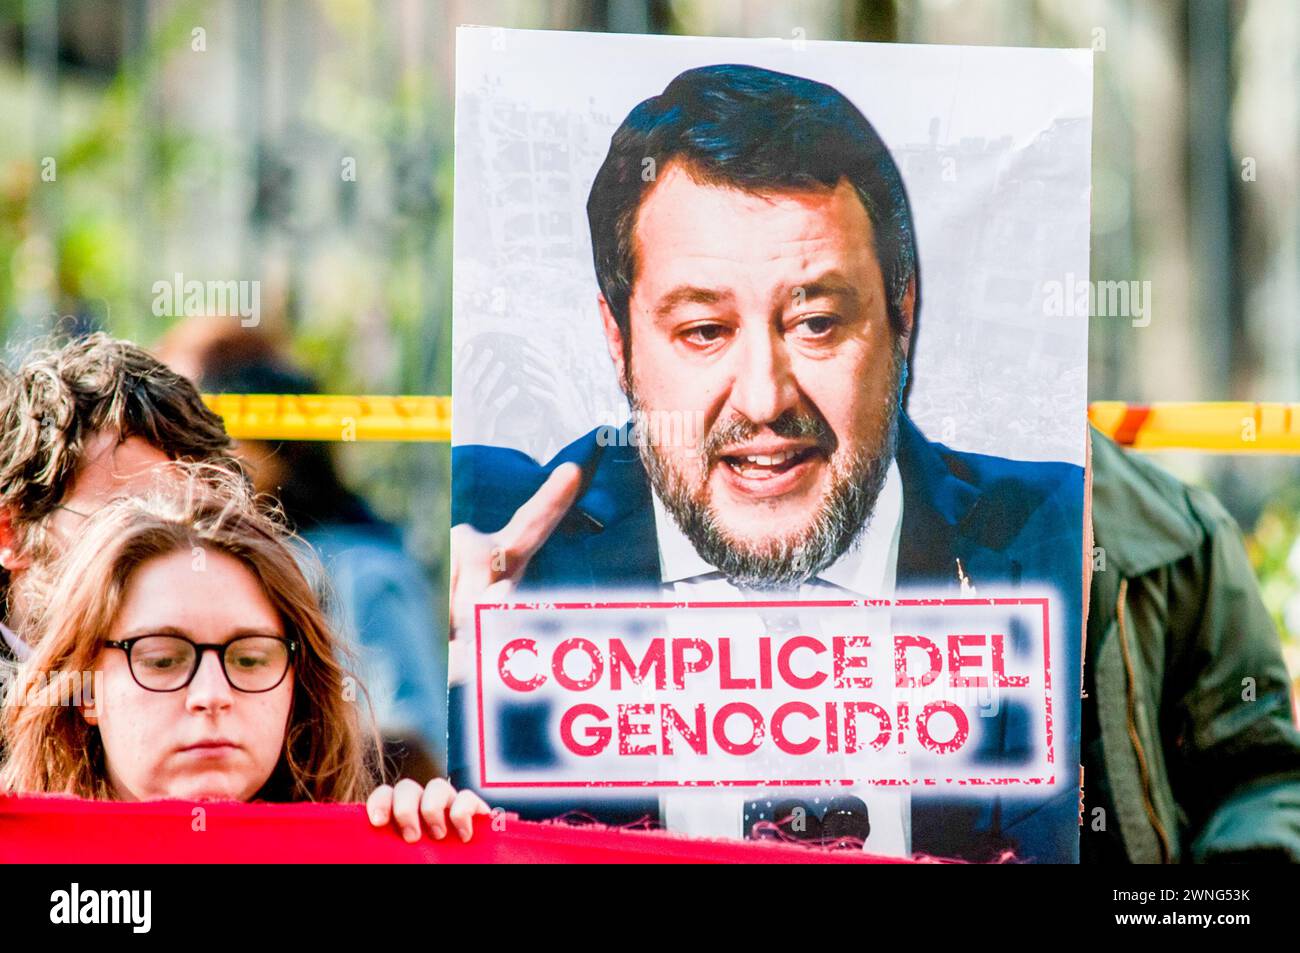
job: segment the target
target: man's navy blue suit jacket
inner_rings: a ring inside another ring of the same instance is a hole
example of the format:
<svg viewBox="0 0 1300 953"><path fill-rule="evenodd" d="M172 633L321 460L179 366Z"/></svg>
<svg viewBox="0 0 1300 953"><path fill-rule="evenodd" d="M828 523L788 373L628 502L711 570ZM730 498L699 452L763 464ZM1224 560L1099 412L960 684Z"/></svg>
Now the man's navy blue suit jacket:
<svg viewBox="0 0 1300 953"><path fill-rule="evenodd" d="M904 503L897 572L898 588L920 590L936 598L960 593L956 559L981 596L1024 584L1051 585L1062 601L1065 653L1054 672L1070 674L1057 682L1055 714L1057 785L1049 796L914 790L911 826L914 852L985 860L1009 849L1025 861L1072 862L1077 860L1079 722L1076 703L1081 673L1082 552L1084 474L1073 464L1026 462L955 451L926 439L904 414L900 416L896 457L903 483ZM499 531L560 463L575 462L583 468L584 484L577 502L527 568L519 589L581 589L595 596L624 589L655 590L662 584L650 485L636 448L624 439L627 429L598 428L569 445L544 466L517 451L474 444L453 448L452 524L466 523L483 532ZM1029 757L1029 708L1004 700L979 737L978 757L1010 765ZM579 809L611 824L658 816L657 800L505 804L527 817L546 817ZM449 766L455 784L474 787L462 755L461 706L453 688ZM518 731L528 735L530 726L520 721Z"/></svg>

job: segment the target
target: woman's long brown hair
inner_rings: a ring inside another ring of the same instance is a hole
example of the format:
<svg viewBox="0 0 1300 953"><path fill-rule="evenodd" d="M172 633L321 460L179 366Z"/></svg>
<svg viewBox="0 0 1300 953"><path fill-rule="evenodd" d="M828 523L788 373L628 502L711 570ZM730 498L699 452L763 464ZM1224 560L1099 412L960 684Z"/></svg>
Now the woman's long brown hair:
<svg viewBox="0 0 1300 953"><path fill-rule="evenodd" d="M365 704L370 726L367 695L346 666L347 649L332 629L294 555L292 537L268 509L257 504L242 480L212 465L175 463L160 468L158 484L152 493L115 500L92 516L58 561L28 573L24 604L36 607L29 616L16 620L23 635L36 647L8 689L0 722L9 753L0 769L0 788L17 793L63 793L98 799L112 799L98 730L85 721L80 704L91 687L87 685L121 605L132 574L147 561L180 551L192 553L196 562L215 550L238 559L258 580L281 618L286 634L301 646L293 661L293 698L281 757L272 775L254 799L277 801L362 801L377 782L379 739L373 727L364 732L357 708Z"/></svg>

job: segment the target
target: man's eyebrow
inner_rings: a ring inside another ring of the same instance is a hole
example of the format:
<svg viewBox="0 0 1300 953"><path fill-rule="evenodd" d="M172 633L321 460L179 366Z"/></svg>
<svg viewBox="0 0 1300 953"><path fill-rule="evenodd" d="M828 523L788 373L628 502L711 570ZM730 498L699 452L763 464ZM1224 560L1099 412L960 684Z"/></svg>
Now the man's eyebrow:
<svg viewBox="0 0 1300 953"><path fill-rule="evenodd" d="M699 304L712 305L731 298L731 292L689 285L681 285L674 288L661 297L654 309L656 316L662 317L668 315L682 304Z"/></svg>
<svg viewBox="0 0 1300 953"><path fill-rule="evenodd" d="M850 282L837 273L829 273L812 281L793 286L790 290L790 298L803 300L835 297L848 299L855 303L860 297L860 293L856 285Z"/></svg>

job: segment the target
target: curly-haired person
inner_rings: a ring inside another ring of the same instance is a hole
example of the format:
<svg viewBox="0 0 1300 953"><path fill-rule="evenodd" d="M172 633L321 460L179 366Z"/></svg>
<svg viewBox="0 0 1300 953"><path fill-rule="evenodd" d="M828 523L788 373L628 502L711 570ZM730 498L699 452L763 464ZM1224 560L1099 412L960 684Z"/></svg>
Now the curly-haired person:
<svg viewBox="0 0 1300 953"><path fill-rule="evenodd" d="M207 462L238 473L229 438L220 417L207 408L193 385L135 344L96 333L72 341L61 347L34 351L15 370L0 369L0 668L28 658L32 649L4 623L19 607L13 604L12 584L41 559L54 554L80 533L87 519L110 500L148 487L158 464L173 461Z"/></svg>

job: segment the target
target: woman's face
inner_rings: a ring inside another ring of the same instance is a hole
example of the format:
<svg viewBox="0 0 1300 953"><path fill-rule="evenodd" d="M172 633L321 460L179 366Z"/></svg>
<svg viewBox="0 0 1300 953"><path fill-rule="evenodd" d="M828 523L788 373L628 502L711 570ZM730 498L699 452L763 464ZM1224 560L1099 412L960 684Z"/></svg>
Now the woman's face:
<svg viewBox="0 0 1300 953"><path fill-rule="evenodd" d="M105 751L108 779L116 797L122 800L173 798L248 800L265 784L281 757L294 692L292 669L274 689L256 694L234 689L228 680L217 652L202 652L197 672L187 687L167 692L150 691L138 685L131 672L126 651L105 647L98 660L97 695L86 719L99 727ZM284 637L283 624L256 577L244 564L222 551L196 549L153 558L140 565L129 579L123 604L107 638L116 641L156 634L180 635L196 643L223 643L248 635Z"/></svg>

